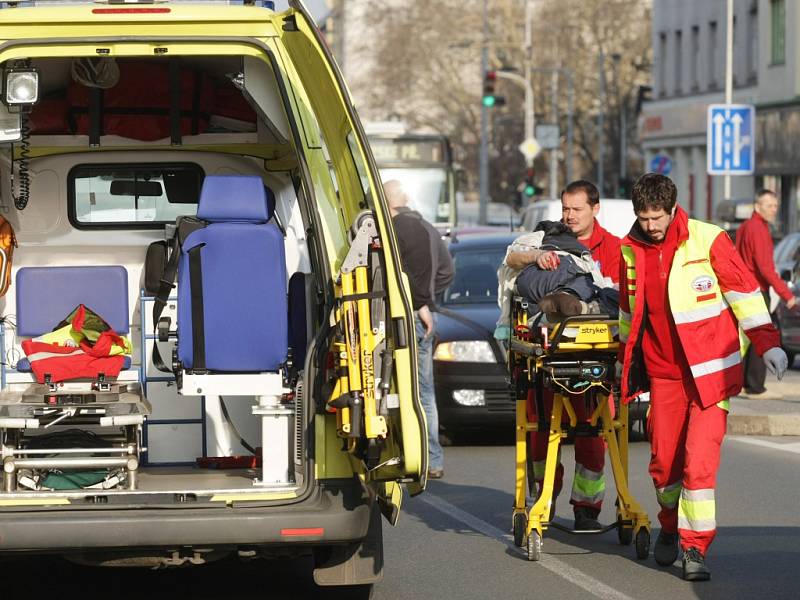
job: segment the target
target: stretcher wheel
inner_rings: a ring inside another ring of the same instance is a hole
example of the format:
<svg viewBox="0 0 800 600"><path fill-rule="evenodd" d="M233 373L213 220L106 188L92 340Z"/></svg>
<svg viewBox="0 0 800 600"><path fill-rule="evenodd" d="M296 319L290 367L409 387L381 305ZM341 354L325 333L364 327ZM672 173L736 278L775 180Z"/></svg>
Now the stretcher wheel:
<svg viewBox="0 0 800 600"><path fill-rule="evenodd" d="M513 517L513 528L514 542L516 546L521 548L525 546L525 536L527 528L527 519L525 513L516 513Z"/></svg>
<svg viewBox="0 0 800 600"><path fill-rule="evenodd" d="M538 561L541 559L542 541L540 534L534 529L529 535L527 541L527 557L529 561Z"/></svg>
<svg viewBox="0 0 800 600"><path fill-rule="evenodd" d="M632 528L623 526L620 522L617 529L619 543L624 546L630 545L633 540L633 532Z"/></svg>
<svg viewBox="0 0 800 600"><path fill-rule="evenodd" d="M638 559L645 559L648 557L650 548L650 533L647 528L641 527L636 535L635 543L636 555Z"/></svg>

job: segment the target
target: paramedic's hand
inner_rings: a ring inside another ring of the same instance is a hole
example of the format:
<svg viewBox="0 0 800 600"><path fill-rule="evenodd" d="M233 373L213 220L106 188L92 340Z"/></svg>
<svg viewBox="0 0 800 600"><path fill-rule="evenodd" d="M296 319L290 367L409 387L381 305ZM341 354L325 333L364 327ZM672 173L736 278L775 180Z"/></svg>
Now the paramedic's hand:
<svg viewBox="0 0 800 600"><path fill-rule="evenodd" d="M434 322L432 313L427 305L423 305L418 311L418 315L423 324L425 325L426 331L425 337L426 339L432 335L434 328Z"/></svg>
<svg viewBox="0 0 800 600"><path fill-rule="evenodd" d="M788 301L786 303L786 307L791 310L797 308L797 297L793 297Z"/></svg>
<svg viewBox="0 0 800 600"><path fill-rule="evenodd" d="M765 365L772 374L776 375L780 381L788 367L788 357L782 348L778 347L773 347L763 354L763 358Z"/></svg>
<svg viewBox="0 0 800 600"><path fill-rule="evenodd" d="M559 256L554 252L550 251L543 254L537 259L536 263L539 268L545 270L555 270L558 266L560 262Z"/></svg>

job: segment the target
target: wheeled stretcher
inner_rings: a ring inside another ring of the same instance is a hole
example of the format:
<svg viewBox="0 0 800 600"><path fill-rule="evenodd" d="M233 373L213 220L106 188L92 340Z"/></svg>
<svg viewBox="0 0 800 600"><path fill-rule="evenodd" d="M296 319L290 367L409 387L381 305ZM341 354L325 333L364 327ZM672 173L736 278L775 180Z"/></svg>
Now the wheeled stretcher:
<svg viewBox="0 0 800 600"><path fill-rule="evenodd" d="M635 540L636 556L641 559L648 557L650 542L650 522L645 511L633 497L628 488L628 406L621 403L615 389L615 362L619 345L616 339L617 321L602 315L579 315L554 323L543 323L541 315L530 318L527 299L514 297L511 315L511 336L508 355L508 363L516 399L515 498L512 519L514 539L517 546L526 548L528 560L537 561L541 558L543 533L550 526L572 533L604 533L616 528L620 544L627 545ZM555 478L561 441L569 435L601 437L605 442L617 490L616 521L602 529L578 532L550 520ZM533 478L530 433L534 431L549 434L544 475L537 499ZM578 422L574 405L578 402L587 402L589 423ZM552 408L547 411L543 396L546 388L553 392ZM526 494L529 490L534 498L532 507L527 507Z"/></svg>

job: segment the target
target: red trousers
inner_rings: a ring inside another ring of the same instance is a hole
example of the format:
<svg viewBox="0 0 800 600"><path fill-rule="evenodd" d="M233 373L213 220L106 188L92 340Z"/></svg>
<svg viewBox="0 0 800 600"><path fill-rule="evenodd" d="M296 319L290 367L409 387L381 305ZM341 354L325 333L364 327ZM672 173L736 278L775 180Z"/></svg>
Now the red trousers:
<svg viewBox="0 0 800 600"><path fill-rule="evenodd" d="M599 512L601 508L605 490L604 468L605 460L605 441L599 437L574 437L574 449L576 463L570 502L573 506L584 506ZM534 477L538 490L542 488L549 436L547 432L533 431L531 435ZM574 408L579 422L588 422L593 410L591 406L587 407L583 396L570 396ZM559 460L555 476L553 496L557 497L562 488L564 467ZM528 396L528 421L536 420L534 393L531 389ZM553 395L551 390L544 390L544 403L548 420L552 411ZM569 419L564 411L562 422Z"/></svg>
<svg viewBox="0 0 800 600"><path fill-rule="evenodd" d="M681 548L696 547L704 556L716 533L715 508L715 482L720 460L721 445L726 429L727 411L716 404L706 408L702 407L698 393L692 380L685 381L651 378L650 408L648 426L651 443L651 457L649 472L653 480L661 510L658 515L662 530L667 533L679 533Z"/></svg>

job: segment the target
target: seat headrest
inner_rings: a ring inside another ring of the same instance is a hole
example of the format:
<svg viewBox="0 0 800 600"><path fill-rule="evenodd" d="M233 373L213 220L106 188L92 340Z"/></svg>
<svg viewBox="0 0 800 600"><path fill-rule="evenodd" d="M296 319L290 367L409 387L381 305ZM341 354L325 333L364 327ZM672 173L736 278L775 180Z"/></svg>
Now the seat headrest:
<svg viewBox="0 0 800 600"><path fill-rule="evenodd" d="M275 204L275 200L273 192L265 186L261 178L257 176L232 175L227 176L212 175L205 177L200 197L197 215L200 219L210 222L241 222L266 223L273 215Z"/></svg>

